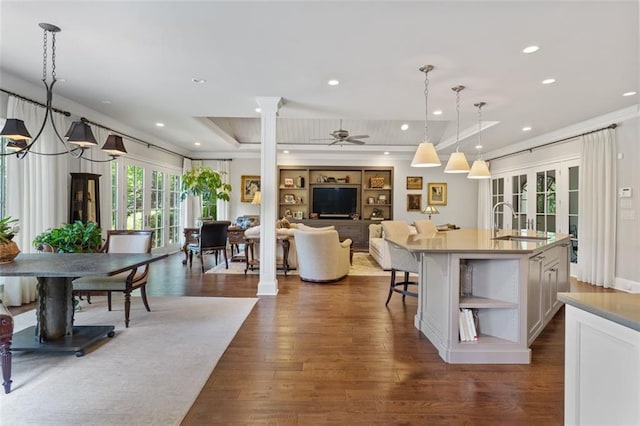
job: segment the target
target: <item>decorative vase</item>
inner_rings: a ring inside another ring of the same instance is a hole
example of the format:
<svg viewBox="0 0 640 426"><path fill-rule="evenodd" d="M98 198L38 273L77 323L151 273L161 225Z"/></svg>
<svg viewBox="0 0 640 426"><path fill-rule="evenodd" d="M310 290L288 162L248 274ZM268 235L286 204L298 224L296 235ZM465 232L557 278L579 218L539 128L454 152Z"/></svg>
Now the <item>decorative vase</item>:
<svg viewBox="0 0 640 426"><path fill-rule="evenodd" d="M12 241L7 242L9 243L0 243L0 264L8 263L13 261L20 251L16 243Z"/></svg>

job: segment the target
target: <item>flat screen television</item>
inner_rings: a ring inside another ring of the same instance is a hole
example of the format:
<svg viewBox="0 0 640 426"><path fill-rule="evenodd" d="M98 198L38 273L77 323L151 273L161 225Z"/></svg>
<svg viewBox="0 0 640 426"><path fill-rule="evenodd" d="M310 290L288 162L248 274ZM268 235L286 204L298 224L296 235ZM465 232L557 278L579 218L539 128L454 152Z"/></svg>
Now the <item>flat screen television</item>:
<svg viewBox="0 0 640 426"><path fill-rule="evenodd" d="M335 187L315 187L312 192L313 202L313 212L318 214L320 218L349 218L351 214L357 212L357 188Z"/></svg>

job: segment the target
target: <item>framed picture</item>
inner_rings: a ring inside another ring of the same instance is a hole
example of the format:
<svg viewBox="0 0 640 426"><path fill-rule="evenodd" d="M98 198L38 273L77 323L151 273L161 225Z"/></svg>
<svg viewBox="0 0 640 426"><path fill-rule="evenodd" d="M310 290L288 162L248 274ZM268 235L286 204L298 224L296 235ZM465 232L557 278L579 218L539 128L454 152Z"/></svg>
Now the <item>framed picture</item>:
<svg viewBox="0 0 640 426"><path fill-rule="evenodd" d="M409 190L422 190L423 186L423 178L420 176L408 176L406 179L406 189Z"/></svg>
<svg viewBox="0 0 640 426"><path fill-rule="evenodd" d="M407 211L421 211L422 201L421 202L422 197L422 194L407 194Z"/></svg>
<svg viewBox="0 0 640 426"><path fill-rule="evenodd" d="M283 202L286 204L295 204L296 202L295 195L293 194L284 194L283 197Z"/></svg>
<svg viewBox="0 0 640 426"><path fill-rule="evenodd" d="M252 202L256 191L260 191L261 180L259 176L255 176L241 175L241 192L242 190L241 198L241 202Z"/></svg>
<svg viewBox="0 0 640 426"><path fill-rule="evenodd" d="M284 178L284 186L287 187L294 187L294 182L293 178Z"/></svg>
<svg viewBox="0 0 640 426"><path fill-rule="evenodd" d="M447 205L447 183L428 183L428 190L427 188L428 196L428 205Z"/></svg>

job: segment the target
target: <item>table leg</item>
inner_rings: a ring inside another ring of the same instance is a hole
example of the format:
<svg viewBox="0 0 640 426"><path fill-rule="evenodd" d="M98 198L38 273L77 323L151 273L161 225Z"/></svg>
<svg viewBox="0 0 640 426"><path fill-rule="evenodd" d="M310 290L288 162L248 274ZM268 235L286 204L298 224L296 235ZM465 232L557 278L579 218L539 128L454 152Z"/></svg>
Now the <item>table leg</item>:
<svg viewBox="0 0 640 426"><path fill-rule="evenodd" d="M283 265L284 275L287 276L288 268L289 270L288 259L290 246L290 242L289 239L283 239L282 241L283 253Z"/></svg>

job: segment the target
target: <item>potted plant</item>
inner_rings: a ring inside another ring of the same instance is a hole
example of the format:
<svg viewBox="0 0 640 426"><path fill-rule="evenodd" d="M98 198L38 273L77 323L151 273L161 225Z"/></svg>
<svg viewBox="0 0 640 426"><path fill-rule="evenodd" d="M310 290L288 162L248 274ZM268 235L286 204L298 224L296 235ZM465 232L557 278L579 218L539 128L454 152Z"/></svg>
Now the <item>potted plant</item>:
<svg viewBox="0 0 640 426"><path fill-rule="evenodd" d="M217 172L206 166L196 166L182 175L182 187L181 200L184 201L189 194L201 198L203 208L202 217L212 217L209 207L215 204L219 200L230 201L231 185L224 182L221 173Z"/></svg>
<svg viewBox="0 0 640 426"><path fill-rule="evenodd" d="M33 242L34 247L40 251L64 253L90 253L99 251L102 245L102 238L101 231L97 224L90 222L84 223L80 221L76 221L72 223L65 224L57 228L51 228L36 236Z"/></svg>
<svg viewBox="0 0 640 426"><path fill-rule="evenodd" d="M19 226L13 224L18 221L18 220L8 216L0 219L0 263L10 263L20 252L20 251L16 243L12 239L19 230Z"/></svg>

